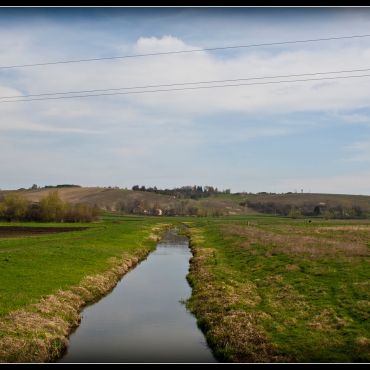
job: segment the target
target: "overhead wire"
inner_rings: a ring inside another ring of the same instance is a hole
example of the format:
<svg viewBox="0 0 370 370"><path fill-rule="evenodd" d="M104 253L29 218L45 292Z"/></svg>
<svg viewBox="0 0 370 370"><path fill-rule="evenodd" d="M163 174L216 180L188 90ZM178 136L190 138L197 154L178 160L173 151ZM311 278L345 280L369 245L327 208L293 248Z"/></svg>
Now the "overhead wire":
<svg viewBox="0 0 370 370"><path fill-rule="evenodd" d="M338 40L361 38L370 37L370 34L363 34L359 35L342 36L299 40L295 40L276 42L259 43L242 45L236 45L204 48L184 50L161 52L138 54L114 56L103 57L87 58L54 61L25 64L11 65L0 66L0 70L8 69L32 67L74 63L89 62L108 60L115 60L131 58L155 56L177 54L181 54L197 52L225 50L260 47L295 44L303 43L318 42Z"/></svg>
<svg viewBox="0 0 370 370"><path fill-rule="evenodd" d="M56 100L64 99L83 98L101 96L128 95L134 94L155 93L161 92L180 91L190 90L209 89L213 88L236 87L241 86L264 85L273 84L301 82L316 81L328 80L345 79L355 78L370 77L370 74L365 74L361 75L342 76L328 77L324 77L308 79L285 80L262 82L247 83L231 84L220 85L206 86L200 86L186 87L166 89L144 90L140 91L118 92L107 93L93 94L75 95L69 96L53 96L36 98L26 99L10 100L6 100L0 101L0 104L6 103L23 102L35 101Z"/></svg>
<svg viewBox="0 0 370 370"><path fill-rule="evenodd" d="M101 89L79 90L70 91L62 92L51 92L35 94L18 95L8 96L0 96L0 101L4 99L12 99L23 98L36 97L49 96L60 95L77 94L99 92L140 89L153 88L163 87L182 86L188 85L207 84L243 81L256 80L267 79L284 78L297 77L308 76L321 75L332 74L349 73L370 71L370 68L364 68L362 69L355 69L334 71L318 72L309 73L293 74L285 75L263 76L233 79L213 80L206 81L184 82L168 84L147 85L126 87L110 88Z"/></svg>

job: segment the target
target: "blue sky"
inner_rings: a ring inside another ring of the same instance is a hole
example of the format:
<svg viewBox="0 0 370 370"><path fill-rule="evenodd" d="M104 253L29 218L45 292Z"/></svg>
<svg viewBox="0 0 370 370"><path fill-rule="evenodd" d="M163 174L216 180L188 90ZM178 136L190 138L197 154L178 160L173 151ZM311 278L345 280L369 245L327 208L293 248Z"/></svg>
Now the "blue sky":
<svg viewBox="0 0 370 370"><path fill-rule="evenodd" d="M335 193L370 194L370 76L356 79L291 83L272 85L231 87L226 88L62 100L0 104L0 188L5 189L63 183L75 183L87 186L110 186L130 187L135 184L164 187L198 184L229 188L233 191L269 191L274 192L301 191ZM84 8L26 8L20 9L0 8L0 66L50 61L181 50L363 34L370 34L370 9L332 8L237 8ZM133 86L333 71L347 69L370 68L370 38L313 43L161 56L5 70L0 70L0 96Z"/></svg>

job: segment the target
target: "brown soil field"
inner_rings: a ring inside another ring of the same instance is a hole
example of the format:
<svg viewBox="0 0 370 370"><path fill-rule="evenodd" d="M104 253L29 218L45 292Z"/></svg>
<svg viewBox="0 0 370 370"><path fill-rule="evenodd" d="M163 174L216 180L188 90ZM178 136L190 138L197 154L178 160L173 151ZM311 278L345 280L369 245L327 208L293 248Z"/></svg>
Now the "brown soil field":
<svg viewBox="0 0 370 370"><path fill-rule="evenodd" d="M56 233L75 231L78 231L86 229L85 227L29 227L7 226L0 226L0 238L2 238L28 236L42 235Z"/></svg>

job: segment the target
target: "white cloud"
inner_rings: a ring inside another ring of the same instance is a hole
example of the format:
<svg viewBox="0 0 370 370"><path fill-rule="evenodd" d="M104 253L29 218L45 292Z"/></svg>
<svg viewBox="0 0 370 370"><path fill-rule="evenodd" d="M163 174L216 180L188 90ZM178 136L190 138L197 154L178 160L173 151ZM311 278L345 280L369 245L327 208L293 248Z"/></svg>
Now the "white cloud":
<svg viewBox="0 0 370 370"><path fill-rule="evenodd" d="M133 49L139 53L147 54L148 53L153 53L170 52L175 51L175 52L187 50L202 49L199 47L188 45L185 42L178 38L170 35L165 35L160 38L154 37L140 37L135 44Z"/></svg>
<svg viewBox="0 0 370 370"><path fill-rule="evenodd" d="M223 166L213 163L211 158L200 157L202 148L210 144L230 146L262 137L276 137L292 133L299 126L314 126L314 122L292 124L291 120L280 118L285 114L296 112L332 112L347 111L342 120L353 123L368 123L366 115L352 113L350 110L369 106L370 78L289 83L139 94L8 104L0 104L0 138L24 133L37 140L37 134L50 133L53 139L66 136L72 139L66 147L64 141L50 156L44 149L25 145L23 149L9 144L0 151L9 161L12 157L19 161L17 172L25 171L19 179L38 173L44 178L70 175L83 180L83 173L96 185L101 175L114 181L144 175L148 178L172 177L176 179L207 178L214 180L224 176L227 180L248 182L249 170L245 178L236 179L242 167ZM302 45L282 48L247 49L234 52L200 52L96 62L70 64L0 71L0 96L17 95L21 93L39 93L138 86L307 73L369 67L370 63L370 46L363 42L334 43L311 46ZM76 33L77 27L63 31L66 26L50 25L44 21L37 26L6 30L0 27L0 65L99 56L110 55L107 45L111 45L111 55L117 55L117 51L127 54L188 50L217 45L218 39L202 35L202 41L195 42L197 32L189 29L188 34L194 35L190 43L177 33L165 32L159 38L151 35L160 33L154 29L152 34L146 29L147 37L137 35L136 42L117 44L118 36L107 37L112 30L106 29L103 37L99 40L99 29L93 29L94 37L89 37L90 29ZM234 29L234 33L249 35L247 40L232 38L233 22L228 23L221 45L254 42L259 42L255 29L261 28L259 19L249 31ZM252 115L271 116L271 122L259 124L247 119L238 119L242 124L230 125L226 118L223 125L212 125L212 117L227 117L229 113L248 117ZM283 40L293 39L289 22L275 29L271 25L263 29L263 41L273 41L273 35ZM364 158L369 149L365 144L355 144L349 151L355 159ZM332 177L326 184L325 179L308 179L324 190L336 185ZM1 169L2 174L10 179L14 170L3 161ZM293 38L308 38L311 25L306 21L303 36L297 31ZM82 141L92 150L87 154L78 153ZM68 43L76 34L79 40L71 48ZM332 25L328 28L315 28L314 33L327 31ZM288 179L285 186L291 186L297 179ZM50 26L52 31L49 40L46 33ZM105 52L96 47L100 42ZM257 170L255 184L259 181ZM254 163L259 171L257 158ZM77 158L70 152L71 146ZM55 34L59 35L54 45ZM269 183L264 177L263 184Z"/></svg>
<svg viewBox="0 0 370 370"><path fill-rule="evenodd" d="M28 69L21 70L24 91L32 93L126 87L243 78L329 71L370 66L370 48L352 46L344 50L340 48L304 50L294 49L272 53L247 50L229 59L218 58L216 54L206 52L146 57L116 61L96 62ZM331 81L295 82L280 84L245 86L195 90L112 96L77 100L80 106L94 109L98 100L108 104L124 104L139 110L148 109L184 115L188 117L234 111L239 112L291 112L295 111L349 109L367 106L370 92L369 77ZM171 50L182 50L198 48L172 36L140 38L132 48L141 52L159 52ZM57 106L62 100L32 104L36 107ZM278 78L270 81L287 80L287 78ZM245 81L245 83L262 82L263 81ZM23 108L18 104L18 110Z"/></svg>

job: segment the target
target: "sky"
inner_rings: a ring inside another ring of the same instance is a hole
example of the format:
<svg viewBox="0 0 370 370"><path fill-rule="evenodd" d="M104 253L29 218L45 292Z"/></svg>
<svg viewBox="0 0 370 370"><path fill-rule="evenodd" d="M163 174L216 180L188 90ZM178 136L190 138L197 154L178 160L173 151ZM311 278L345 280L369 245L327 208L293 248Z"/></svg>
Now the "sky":
<svg viewBox="0 0 370 370"><path fill-rule="evenodd" d="M135 184L168 188L187 185L210 185L236 192L291 192L370 194L370 76L357 78L229 87L220 88L9 103L0 103L0 189L73 183L85 186L115 186L131 188ZM122 8L0 8L0 66L174 51L370 34L370 8ZM0 67L0 97L56 92L103 89L324 72L370 68L370 37L189 53L6 69Z"/></svg>

